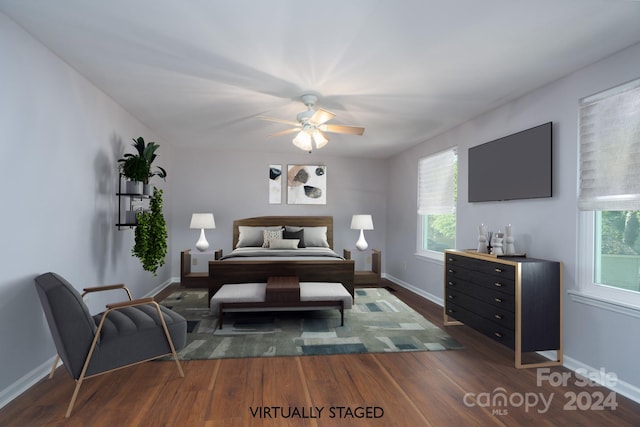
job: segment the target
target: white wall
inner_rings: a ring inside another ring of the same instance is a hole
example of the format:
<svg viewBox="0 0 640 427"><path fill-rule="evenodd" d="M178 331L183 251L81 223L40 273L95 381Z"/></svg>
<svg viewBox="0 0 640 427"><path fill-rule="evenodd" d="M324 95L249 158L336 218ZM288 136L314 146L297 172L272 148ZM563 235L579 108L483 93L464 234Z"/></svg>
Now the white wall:
<svg viewBox="0 0 640 427"><path fill-rule="evenodd" d="M0 407L31 383L39 380L50 367L55 351L34 286L34 276L49 271L59 272L79 289L88 286L124 282L131 287L134 297L145 296L170 276L168 267L161 269L156 277L143 271L138 261L129 254L134 240L132 230L116 231L116 216L117 160L130 145L132 137L144 136L152 141L153 133L58 58L0 13L0 133L0 223L2 227L0 240ZM94 297L89 304L93 311L104 307L104 298Z"/></svg>
<svg viewBox="0 0 640 427"><path fill-rule="evenodd" d="M423 261L414 256L417 228L416 207L417 158L457 145L459 156L457 248L474 248L476 244L476 226L483 222L493 231L510 223L514 225L516 249L534 257L561 261L564 265L564 290L576 288L578 239L577 230L577 134L578 100L582 97L639 77L640 63L640 45L636 45L479 117L390 159L390 171L386 273L438 302L443 298L443 263ZM554 172L553 198L545 199L467 204L467 148L549 121L553 121L554 155ZM640 342L635 331L640 329L639 318L581 304L566 296L564 300L564 345L568 363L577 366L581 364L615 373L638 398L640 394L640 372L637 368L637 356L640 352Z"/></svg>
<svg viewBox="0 0 640 427"><path fill-rule="evenodd" d="M170 213L173 225L171 232L175 250L172 254L172 272L179 277L179 250L193 248L200 231L188 229L191 216L194 212L214 212L216 229L205 231L211 248L222 248L226 254L232 249L232 223L234 219L267 215L330 215L334 217L334 248L340 254L344 248L354 248L359 232L349 229L352 213L372 213L375 230L365 232L370 248L385 248L386 200L388 176L386 161L369 159L325 157L321 150L310 154L302 151L296 155L268 152L240 152L185 148L172 161L171 177L168 181L173 195ZM282 205L268 204L268 173L270 164L282 164L285 175L287 164L321 164L327 167L327 205L288 205L286 199L286 192L283 186Z"/></svg>

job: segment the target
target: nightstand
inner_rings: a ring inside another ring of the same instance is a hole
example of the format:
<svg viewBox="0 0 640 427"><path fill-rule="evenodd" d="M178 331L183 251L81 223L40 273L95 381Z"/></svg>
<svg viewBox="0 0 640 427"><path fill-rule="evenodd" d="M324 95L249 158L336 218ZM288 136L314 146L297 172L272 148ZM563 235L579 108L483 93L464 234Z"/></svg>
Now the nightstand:
<svg viewBox="0 0 640 427"><path fill-rule="evenodd" d="M181 273L180 278L181 286L187 288L209 288L209 278L208 267L204 271L196 272L192 272L192 257L191 250L185 250L181 252ZM222 256L222 250L217 250L215 251L211 251L211 260L219 260Z"/></svg>
<svg viewBox="0 0 640 427"><path fill-rule="evenodd" d="M356 270L354 273L354 285L370 285L379 286L381 277L381 251L375 249L370 250L371 262L371 270ZM345 249L343 251L343 255L345 259L352 259L351 254L351 250Z"/></svg>

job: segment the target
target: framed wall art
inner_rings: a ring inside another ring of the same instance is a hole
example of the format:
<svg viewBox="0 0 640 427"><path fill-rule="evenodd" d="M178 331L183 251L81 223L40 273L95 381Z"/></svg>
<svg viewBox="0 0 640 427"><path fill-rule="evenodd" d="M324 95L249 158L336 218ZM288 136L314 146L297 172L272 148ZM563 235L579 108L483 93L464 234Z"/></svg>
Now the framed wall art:
<svg viewBox="0 0 640 427"><path fill-rule="evenodd" d="M327 178L326 166L322 165L288 165L287 176L287 204L317 204L322 205L326 204Z"/></svg>
<svg viewBox="0 0 640 427"><path fill-rule="evenodd" d="M271 164L269 167L269 204L282 204L282 165L275 164Z"/></svg>

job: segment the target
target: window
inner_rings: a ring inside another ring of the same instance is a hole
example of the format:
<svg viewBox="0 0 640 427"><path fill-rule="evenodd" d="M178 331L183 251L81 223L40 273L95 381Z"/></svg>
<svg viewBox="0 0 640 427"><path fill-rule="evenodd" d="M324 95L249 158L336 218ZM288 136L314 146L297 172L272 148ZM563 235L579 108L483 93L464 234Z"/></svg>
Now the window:
<svg viewBox="0 0 640 427"><path fill-rule="evenodd" d="M611 300L615 303L629 305L640 308L640 239L639 235L640 221L640 79L585 98L580 101L580 186L579 207L581 211L580 258L581 271L579 277L581 290L600 298Z"/></svg>
<svg viewBox="0 0 640 427"><path fill-rule="evenodd" d="M457 176L457 152L454 148L423 158L419 160L418 182L418 254L441 260L443 250L455 247L456 224Z"/></svg>
<svg viewBox="0 0 640 427"><path fill-rule="evenodd" d="M637 292L640 292L640 241L638 237L639 217L640 211L597 211L594 216L595 220L594 279L594 283Z"/></svg>

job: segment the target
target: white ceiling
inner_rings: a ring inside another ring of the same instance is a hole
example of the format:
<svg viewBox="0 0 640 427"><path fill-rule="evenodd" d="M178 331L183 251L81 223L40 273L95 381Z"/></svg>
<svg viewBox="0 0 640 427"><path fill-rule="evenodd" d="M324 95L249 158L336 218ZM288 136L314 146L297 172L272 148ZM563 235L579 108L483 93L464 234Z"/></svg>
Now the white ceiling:
<svg viewBox="0 0 640 427"><path fill-rule="evenodd" d="M291 142L292 135L267 138L270 133L285 129L286 125L256 120L257 114L291 120L304 108L299 96L310 90L320 96L318 106L338 114L330 123L365 126L364 136L330 134L330 143L323 149L328 155L386 157L424 141L467 120L630 45L640 42L640 2L632 0L326 0L313 4L297 0L55 0L0 0L0 9L169 143L182 145L298 152Z"/></svg>

